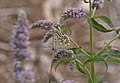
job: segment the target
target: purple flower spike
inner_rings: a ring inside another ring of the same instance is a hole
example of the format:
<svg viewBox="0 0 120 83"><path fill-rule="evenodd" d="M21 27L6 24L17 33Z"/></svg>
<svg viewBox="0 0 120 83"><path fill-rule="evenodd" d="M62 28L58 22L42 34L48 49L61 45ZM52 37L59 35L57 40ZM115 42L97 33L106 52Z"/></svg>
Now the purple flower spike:
<svg viewBox="0 0 120 83"><path fill-rule="evenodd" d="M15 49L13 53L13 57L15 60L13 68L13 76L16 82L17 80L17 83L31 83L31 82L25 82L28 80L25 78L29 78L30 81L32 78L32 81L34 80L33 72L31 71L28 72L28 70L25 77L25 73L27 71L23 68L25 68L25 64L27 64L29 62L30 58L30 51L26 48L28 48L30 42L28 40L28 36L29 36L28 32L27 21L26 14L22 11L21 10L18 16L18 20L16 26L15 26L13 31L12 33L12 37L11 37L12 39L11 44L14 49ZM32 82L33 83L35 82Z"/></svg>
<svg viewBox="0 0 120 83"><path fill-rule="evenodd" d="M11 44L13 48L21 48L19 49L23 48L27 48L29 44L28 37L29 36L27 26L26 25L28 24L22 25L20 24L18 20L17 26L16 24L15 28L12 33L12 38L11 36L12 39ZM20 22L21 22L21 21L20 20Z"/></svg>
<svg viewBox="0 0 120 83"><path fill-rule="evenodd" d="M77 18L78 19L84 16L84 13L83 8L68 8L65 12L64 10L62 17L61 15L60 23L63 23L66 19L71 18Z"/></svg>
<svg viewBox="0 0 120 83"><path fill-rule="evenodd" d="M93 0L92 6L93 10L96 6L96 9L102 8L104 5L104 0Z"/></svg>
<svg viewBox="0 0 120 83"><path fill-rule="evenodd" d="M31 27L32 28L36 28L40 27L41 29L50 30L53 24L53 21L49 20L42 20L38 21L32 24Z"/></svg>
<svg viewBox="0 0 120 83"><path fill-rule="evenodd" d="M22 74L23 68L21 62L17 61L15 63L14 61L13 69L14 73L13 74L14 79L18 81L24 80L23 79L23 72Z"/></svg>

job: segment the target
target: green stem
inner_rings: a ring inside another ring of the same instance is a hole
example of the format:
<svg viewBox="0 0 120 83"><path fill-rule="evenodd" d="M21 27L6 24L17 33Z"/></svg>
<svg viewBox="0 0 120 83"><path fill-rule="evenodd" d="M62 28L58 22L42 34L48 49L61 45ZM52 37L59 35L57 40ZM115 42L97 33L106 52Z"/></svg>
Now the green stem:
<svg viewBox="0 0 120 83"><path fill-rule="evenodd" d="M91 17L93 18L95 14L96 8L96 6L93 10L92 16Z"/></svg>
<svg viewBox="0 0 120 83"><path fill-rule="evenodd" d="M93 58L93 31L91 25L90 27L90 45L91 55ZM89 0L89 6L90 14L90 18L92 18L92 11L91 4L91 0Z"/></svg>
<svg viewBox="0 0 120 83"><path fill-rule="evenodd" d="M97 56L107 47L115 40L120 36L120 34L119 34L114 37L102 48L95 56Z"/></svg>
<svg viewBox="0 0 120 83"><path fill-rule="evenodd" d="M92 4L91 0L89 0L89 6L90 18L92 15Z"/></svg>
<svg viewBox="0 0 120 83"><path fill-rule="evenodd" d="M93 78L95 78L94 67L94 63L91 63L91 73L93 81L93 83L94 83L95 79Z"/></svg>
<svg viewBox="0 0 120 83"><path fill-rule="evenodd" d="M94 58L93 51L94 51L93 46L93 37L92 39L93 35L92 37L93 33L92 35L93 31L91 26L90 29L90 33L91 31L90 37L91 35L90 39L91 43L90 42L91 46L91 52L92 58ZM91 63L91 72L93 80L93 83L95 82L95 78L94 80L95 77L95 75L94 71L95 73L94 68L94 63ZM93 10L93 12L91 16L91 18L93 18L95 14L96 8L96 6Z"/></svg>
<svg viewBox="0 0 120 83"><path fill-rule="evenodd" d="M79 47L81 51L89 57L91 57L88 53L81 48L80 47L73 39L69 37L70 41L75 45L76 45L78 49Z"/></svg>
<svg viewBox="0 0 120 83"><path fill-rule="evenodd" d="M89 70L88 70L86 66L84 66L84 64L80 61L76 59L74 60L79 63L85 70L91 82L93 83L93 80Z"/></svg>
<svg viewBox="0 0 120 83"><path fill-rule="evenodd" d="M90 28L90 47L91 53L91 57L94 57L93 52L93 31L91 26Z"/></svg>
<svg viewBox="0 0 120 83"><path fill-rule="evenodd" d="M90 47L91 53L91 57L94 58L94 57L93 50L94 52L93 45L93 31L91 25L90 28ZM93 17L96 9L95 9L92 14L92 5L91 0L89 0L89 8L90 12L89 10L90 14L90 19ZM91 83L94 83L94 79L95 75L94 70L94 63L91 63L91 73L93 82Z"/></svg>

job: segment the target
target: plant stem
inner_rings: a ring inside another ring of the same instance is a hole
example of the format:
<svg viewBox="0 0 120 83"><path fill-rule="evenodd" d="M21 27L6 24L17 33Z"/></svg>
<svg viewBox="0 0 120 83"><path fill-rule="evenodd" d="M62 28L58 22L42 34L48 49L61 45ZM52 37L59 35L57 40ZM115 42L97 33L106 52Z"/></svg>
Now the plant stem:
<svg viewBox="0 0 120 83"><path fill-rule="evenodd" d="M93 30L91 26L90 27L90 47L91 53L91 57L94 58L93 49L94 51L93 46ZM94 15L95 11L94 10L92 15L92 4L91 0L89 0L89 8L90 12L89 10L90 14L89 12L90 16L90 20ZM94 76L95 78L94 73L94 63L91 63L91 73L93 82L91 83L94 83Z"/></svg>
<svg viewBox="0 0 120 83"><path fill-rule="evenodd" d="M120 36L120 34L119 34L114 37L102 48L95 56L97 56L107 47L115 40Z"/></svg>
<svg viewBox="0 0 120 83"><path fill-rule="evenodd" d="M91 75L89 71L85 65L84 67L84 64L80 61L76 59L74 60L79 63L85 70L91 82L93 83L93 80Z"/></svg>
<svg viewBox="0 0 120 83"><path fill-rule="evenodd" d="M91 17L93 18L95 14L96 8L96 6L93 10L92 16Z"/></svg>
<svg viewBox="0 0 120 83"><path fill-rule="evenodd" d="M90 27L90 45L91 55L93 58L93 31L91 25ZM90 14L90 18L92 18L92 13L91 4L91 0L89 0L89 6Z"/></svg>
<svg viewBox="0 0 120 83"><path fill-rule="evenodd" d="M75 45L76 45L78 49L79 47L81 51L89 57L91 57L88 53L81 48L80 47L73 39L69 37L70 41Z"/></svg>

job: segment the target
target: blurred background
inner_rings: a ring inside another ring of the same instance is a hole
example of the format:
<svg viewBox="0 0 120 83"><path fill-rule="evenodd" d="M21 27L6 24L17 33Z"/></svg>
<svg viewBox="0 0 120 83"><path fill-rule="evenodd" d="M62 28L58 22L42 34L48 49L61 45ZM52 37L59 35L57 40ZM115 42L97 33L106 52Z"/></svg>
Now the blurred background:
<svg viewBox="0 0 120 83"><path fill-rule="evenodd" d="M29 0L0 0L0 83L14 83L12 76L12 69L13 65L12 54L13 48L9 45L11 32L17 20L17 15L19 10L23 10L27 13L29 25L39 20L43 19L47 19L51 20L58 21L63 10L70 7L83 7L85 12L88 13L88 4L85 4L79 0ZM32 61L33 59L33 64L30 64L33 66L33 70L36 74L36 83L47 83L48 80L51 75L50 72L50 67L51 61L54 55L54 53L50 47L51 43L49 41L46 45L42 43L42 39L46 31L41 29L35 29L30 31L30 39L31 43L29 48L32 54L31 55ZM79 20L69 20L64 23L64 25L71 27L72 31L72 38L76 40L79 45L81 45L84 49L89 50L89 28L86 21L86 18L83 18ZM57 72L54 72L52 76L53 76L54 80L60 80L69 79L74 80L79 82L77 83L87 83L87 80L86 75L80 74L76 69L71 72L68 65L62 65L62 66L58 68ZM105 15L109 17L112 20L116 27L120 27L120 10L119 6L120 4L120 0L115 0L111 3L106 0L105 1L105 5L103 9L97 10L96 14L99 15ZM105 75L105 78L104 83L120 83L120 78L119 80L120 74L120 64L115 64L111 63L107 72L105 72L105 67L101 64L94 64L96 65L95 72L100 75ZM94 31L94 47L96 51L100 49L104 44L106 42L110 39L116 34L115 32L107 33L101 33L95 30ZM110 45L114 48L120 50L120 39L119 39L114 42ZM104 22L100 22L103 23L104 25ZM56 83L58 82L53 82Z"/></svg>

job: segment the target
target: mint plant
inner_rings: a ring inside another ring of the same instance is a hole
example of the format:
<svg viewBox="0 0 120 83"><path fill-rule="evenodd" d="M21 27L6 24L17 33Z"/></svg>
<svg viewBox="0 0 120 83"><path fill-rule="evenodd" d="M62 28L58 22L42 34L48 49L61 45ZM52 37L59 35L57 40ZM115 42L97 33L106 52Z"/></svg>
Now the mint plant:
<svg viewBox="0 0 120 83"><path fill-rule="evenodd" d="M31 25L31 29L38 28L44 29L48 31L45 36L44 35L43 42L46 43L51 37L53 42L52 44L55 54L51 63L51 73L54 67L55 71L59 65L62 64L67 63L71 63L71 67L75 67L77 70L83 74L86 74L88 77L88 83L102 83L103 81L103 77L101 76L97 76L95 73L95 68L94 63L99 62L104 64L106 68L106 72L107 71L109 62L113 62L120 63L120 51L118 50L112 49L110 46L110 44L120 37L120 29L115 28L115 27L111 20L106 16L96 16L95 13L97 11L104 6L104 0L83 0L85 3L89 3L89 14L86 14L83 9L84 8L69 8L63 12L59 21L60 22L55 22L48 20L41 20L36 22ZM70 18L77 19L82 19L82 17L86 17L89 26L90 32L90 51L86 51L71 38L70 33L69 35L65 33L65 31L69 31L71 32L70 28L62 27L62 24L68 19L72 19ZM94 51L93 44L93 29L95 29L99 31L104 33L108 33L114 31L116 32L116 36L115 36L107 43L97 52ZM99 22L96 20L99 19L105 22L110 28L107 28ZM80 60L79 58L83 57L82 56L82 55L86 56L86 60ZM60 81L63 83L73 83L68 80L66 81ZM77 47L74 48L71 48L70 46L72 44ZM116 57L118 58L107 58L110 56ZM90 65L90 69L88 68L88 64ZM112 0L107 0L110 1ZM50 83L50 81L48 82Z"/></svg>
<svg viewBox="0 0 120 83"><path fill-rule="evenodd" d="M18 15L18 20L17 22L15 27L14 25L14 30L12 31L11 44L14 49L13 54L13 58L14 62L13 67L13 77L15 81L15 83L34 83L35 81L35 77L34 79L35 74L29 66L28 64L30 63L30 54L31 54L29 50L28 49L29 44L30 42L28 41L29 37L28 38L29 34L27 24L27 17L24 11L20 11Z"/></svg>

